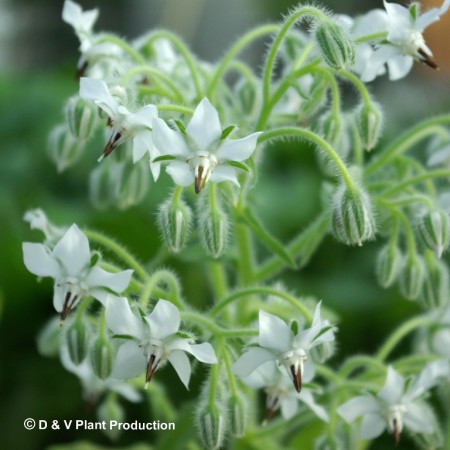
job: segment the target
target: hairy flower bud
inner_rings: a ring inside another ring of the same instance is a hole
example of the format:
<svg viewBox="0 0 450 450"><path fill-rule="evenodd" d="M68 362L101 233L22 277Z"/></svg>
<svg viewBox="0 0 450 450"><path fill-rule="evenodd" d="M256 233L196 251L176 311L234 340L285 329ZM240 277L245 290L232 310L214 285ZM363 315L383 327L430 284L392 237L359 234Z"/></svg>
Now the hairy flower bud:
<svg viewBox="0 0 450 450"><path fill-rule="evenodd" d="M417 255L412 255L407 258L404 266L400 274L399 281L400 292L409 300L414 300L418 298L421 293L425 276L425 267L422 258Z"/></svg>
<svg viewBox="0 0 450 450"><path fill-rule="evenodd" d="M81 140L85 140L91 137L96 127L98 117L97 112L97 108L93 102L87 102L78 96L72 96L66 104L65 109L66 120L73 137Z"/></svg>
<svg viewBox="0 0 450 450"><path fill-rule="evenodd" d="M112 157L111 157L104 160L91 172L89 180L89 193L90 199L94 206L99 209L104 209L113 205L117 198L117 191L122 178L123 163L118 162Z"/></svg>
<svg viewBox="0 0 450 450"><path fill-rule="evenodd" d="M205 449L214 450L221 448L224 442L228 426L226 414L226 408L220 406L215 403L212 404L208 403L201 404L197 413L197 423L200 439Z"/></svg>
<svg viewBox="0 0 450 450"><path fill-rule="evenodd" d="M390 287L397 279L402 268L403 264L403 256L401 250L395 245L386 245L378 252L376 263L376 273L379 284L383 287L386 288Z"/></svg>
<svg viewBox="0 0 450 450"><path fill-rule="evenodd" d="M444 210L436 210L427 213L420 218L418 225L418 233L426 246L435 251L436 255L440 258L444 250L448 248L450 241L450 225L449 216Z"/></svg>
<svg viewBox="0 0 450 450"><path fill-rule="evenodd" d="M54 128L49 135L48 148L49 156L56 164L58 172L62 172L77 162L81 155L84 149L84 147L80 141L72 136L72 135L66 124L62 124Z"/></svg>
<svg viewBox="0 0 450 450"><path fill-rule="evenodd" d="M375 233L375 221L373 216L372 205L369 196L361 189L349 190L345 184L341 184L336 191L333 197L332 220L332 229L335 236L338 240L348 245L362 245L363 242L372 238Z"/></svg>
<svg viewBox="0 0 450 450"><path fill-rule="evenodd" d="M89 333L85 323L82 318L76 317L72 324L68 327L65 334L69 356L72 361L75 365L79 365L85 358L88 351Z"/></svg>
<svg viewBox="0 0 450 450"><path fill-rule="evenodd" d="M108 378L111 373L114 359L114 349L111 343L103 336L99 336L94 342L90 350L90 359L93 371L100 379L104 379Z"/></svg>
<svg viewBox="0 0 450 450"><path fill-rule="evenodd" d="M369 103L362 102L357 108L355 112L357 126L362 143L365 149L369 151L373 149L377 144L380 137L383 123L383 116L381 108L379 104L373 101Z"/></svg>
<svg viewBox="0 0 450 450"><path fill-rule="evenodd" d="M229 419L231 430L234 436L241 437L244 435L247 427L248 417L248 407L246 399L244 395L231 395L228 401L228 406L230 418Z"/></svg>
<svg viewBox="0 0 450 450"><path fill-rule="evenodd" d="M59 318L55 317L46 323L44 327L40 331L37 337L37 347L40 354L47 357L54 357L58 355L60 346L61 329L60 322Z"/></svg>
<svg viewBox="0 0 450 450"><path fill-rule="evenodd" d="M178 253L184 247L188 240L192 224L192 213L191 209L183 200L178 198L174 195L171 195L160 207L157 222L164 241L168 248L173 252Z"/></svg>
<svg viewBox="0 0 450 450"><path fill-rule="evenodd" d="M329 66L336 70L343 69L353 66L355 62L355 49L354 44L347 32L338 24L329 19L325 19L319 21L315 27L314 33L316 42L324 60Z"/></svg>
<svg viewBox="0 0 450 450"><path fill-rule="evenodd" d="M125 413L122 406L117 399L116 395L108 395L99 406L97 410L97 416L100 422L105 421L108 425L112 421L116 421L120 423L124 421L125 417ZM103 430L108 437L115 440L119 437L121 430L117 427L112 427L106 426L104 430Z"/></svg>
<svg viewBox="0 0 450 450"><path fill-rule="evenodd" d="M449 290L449 275L447 266L441 261L431 252L426 254L425 263L426 275L424 281L422 294L419 299L422 305L427 309L436 309L448 303L450 293Z"/></svg>
<svg viewBox="0 0 450 450"><path fill-rule="evenodd" d="M119 209L123 210L140 203L143 199L148 190L150 183L150 171L148 170L148 166L143 160L133 165L130 161L124 163L121 173L120 181L115 191L116 193L116 204Z"/></svg>

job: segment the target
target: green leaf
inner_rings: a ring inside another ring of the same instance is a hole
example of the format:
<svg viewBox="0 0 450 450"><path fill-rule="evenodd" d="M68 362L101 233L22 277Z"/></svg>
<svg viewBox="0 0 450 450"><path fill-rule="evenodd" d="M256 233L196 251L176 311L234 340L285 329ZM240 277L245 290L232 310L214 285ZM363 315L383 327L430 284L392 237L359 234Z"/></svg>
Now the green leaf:
<svg viewBox="0 0 450 450"><path fill-rule="evenodd" d="M417 3L413 3L410 7L409 11L412 18L415 22L417 19L417 9L418 5Z"/></svg>
<svg viewBox="0 0 450 450"><path fill-rule="evenodd" d="M245 164L241 162L235 161L228 161L227 164L234 167L244 171L248 173L250 173L250 168Z"/></svg>
<svg viewBox="0 0 450 450"><path fill-rule="evenodd" d="M161 162L172 161L176 159L177 158L171 155L161 155L163 156L159 156L154 159L153 159L152 163Z"/></svg>
<svg viewBox="0 0 450 450"><path fill-rule="evenodd" d="M291 255L287 252L283 245L269 233L249 209L245 209L242 216L248 226L252 229L255 234L264 245L286 263L290 267L295 269L296 265L294 260Z"/></svg>
<svg viewBox="0 0 450 450"><path fill-rule="evenodd" d="M186 129L183 123L180 121L176 119L174 119L174 122L178 129L181 133L186 134Z"/></svg>
<svg viewBox="0 0 450 450"><path fill-rule="evenodd" d="M236 127L235 125L231 125L223 129L220 139L220 140L224 140L233 132Z"/></svg>
<svg viewBox="0 0 450 450"><path fill-rule="evenodd" d="M133 336L129 335L113 334L112 337L114 339L118 339L133 340L134 338Z"/></svg>

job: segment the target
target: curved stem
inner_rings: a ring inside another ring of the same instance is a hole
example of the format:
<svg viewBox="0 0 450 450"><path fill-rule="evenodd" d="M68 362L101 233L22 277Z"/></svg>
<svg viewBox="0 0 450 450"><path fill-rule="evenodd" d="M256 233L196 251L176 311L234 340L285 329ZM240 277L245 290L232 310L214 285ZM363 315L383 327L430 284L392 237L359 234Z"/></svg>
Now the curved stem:
<svg viewBox="0 0 450 450"><path fill-rule="evenodd" d="M341 71L336 72L339 77L345 78L351 82L358 90L360 93L361 97L363 101L366 105L370 105L372 101L369 93L365 85L357 76L350 72L343 70L339 70Z"/></svg>
<svg viewBox="0 0 450 450"><path fill-rule="evenodd" d="M361 355L357 355L352 357L344 362L340 368L339 373L342 378L347 378L356 368L363 367L372 366L378 370L385 372L386 368L381 362L374 358L369 356Z"/></svg>
<svg viewBox="0 0 450 450"><path fill-rule="evenodd" d="M175 304L181 309L185 309L185 305L181 298L180 293L181 288L177 279L173 273L167 270L162 269L153 273L149 278L142 291L141 302L145 311L147 309L152 294L159 283L164 282L169 286L171 292L170 299L166 292L163 296L170 300Z"/></svg>
<svg viewBox="0 0 450 450"><path fill-rule="evenodd" d="M182 114L186 114L192 116L193 114L193 109L181 105L167 104L159 104L161 105L156 105L159 112L160 111L166 111L177 112Z"/></svg>

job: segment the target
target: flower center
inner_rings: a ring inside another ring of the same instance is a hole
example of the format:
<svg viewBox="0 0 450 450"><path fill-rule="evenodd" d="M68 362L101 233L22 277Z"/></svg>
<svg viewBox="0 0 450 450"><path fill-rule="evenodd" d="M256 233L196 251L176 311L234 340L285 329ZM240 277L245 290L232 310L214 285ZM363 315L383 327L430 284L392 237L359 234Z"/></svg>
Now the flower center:
<svg viewBox="0 0 450 450"><path fill-rule="evenodd" d="M207 152L197 152L196 154L187 160L192 169L194 173L195 181L195 192L198 193L202 190L218 163L217 159L215 155Z"/></svg>
<svg viewBox="0 0 450 450"><path fill-rule="evenodd" d="M406 407L401 404L390 406L387 412L388 426L389 431L392 435L394 439L395 444L399 444L398 443L400 439L400 434L403 428L403 417L406 412Z"/></svg>
<svg viewBox="0 0 450 450"><path fill-rule="evenodd" d="M284 365L294 384L294 386L297 392L301 392L302 383L302 379L304 368L304 363L307 359L306 352L301 348L297 348L299 349L294 349L287 352L283 353L279 361L280 363Z"/></svg>

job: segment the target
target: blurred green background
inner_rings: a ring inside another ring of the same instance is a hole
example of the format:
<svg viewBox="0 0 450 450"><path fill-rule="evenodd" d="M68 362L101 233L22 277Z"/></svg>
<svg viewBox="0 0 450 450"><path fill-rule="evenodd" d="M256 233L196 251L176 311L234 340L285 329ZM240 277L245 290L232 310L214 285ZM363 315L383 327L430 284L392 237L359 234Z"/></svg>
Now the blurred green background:
<svg viewBox="0 0 450 450"><path fill-rule="evenodd" d="M21 242L41 240L41 234L31 231L21 218L27 209L41 207L57 225L76 223L102 230L121 241L144 262L150 260L160 248L160 240L154 223L156 207L166 195L168 183L150 187L150 193L142 204L124 212L115 210L97 211L88 202L88 174L95 165L100 149L93 153L87 153L77 166L59 175L46 153L48 131L62 118L62 107L66 98L79 90L74 78L78 43L70 28L60 20L63 0L0 0L0 293L0 449L57 450L61 444L84 440L108 447L113 445L100 432L24 431L24 418L47 419L96 419L93 412L86 412L77 378L62 369L58 360L45 359L36 352L35 338L40 328L54 313L51 300L52 286L48 278L39 283L23 266ZM328 237L307 268L299 273L288 271L281 276L285 285L303 295L314 295L339 313L338 352L330 364L337 365L347 354L375 351L383 338L403 320L419 311L416 305L401 299L396 289L384 291L379 288L374 278L374 261L378 246L376 242L357 248L345 248ZM110 30L132 39L152 27L166 27L179 33L201 58L214 62L241 33L254 25L279 19L295 2L266 0L101 0L80 2L85 9L100 7L101 11L96 30ZM253 193L260 214L269 229L286 242L313 219L318 211L321 178L313 151L296 151L288 144L280 144L275 151L268 151L263 163L264 171ZM416 65L410 78L394 83L379 79L371 89L383 105L387 115L385 141L421 118L447 111L450 105L449 74L450 51L441 45L448 37L433 30L431 46L436 43L436 58L443 69L438 73ZM193 267L188 261L175 262L169 258L164 264L176 267L180 273L186 297L199 306L206 305L209 299L201 265ZM343 2L328 0L324 5L339 13L363 12L374 6L382 7L382 2L356 0ZM124 433L115 446L120 446L153 441L151 432ZM244 53L244 58L258 68L265 48L263 43ZM145 404L127 407L128 419L147 418ZM387 437L377 441L371 448L382 450L391 444ZM185 393L177 389L176 394L194 399L195 392ZM407 440L399 449L410 448ZM79 450L88 450L87 444L82 444Z"/></svg>

